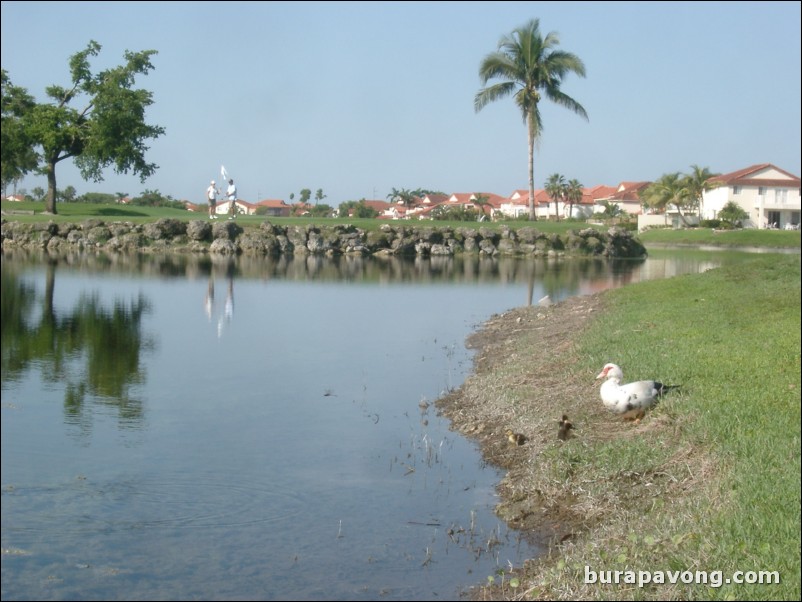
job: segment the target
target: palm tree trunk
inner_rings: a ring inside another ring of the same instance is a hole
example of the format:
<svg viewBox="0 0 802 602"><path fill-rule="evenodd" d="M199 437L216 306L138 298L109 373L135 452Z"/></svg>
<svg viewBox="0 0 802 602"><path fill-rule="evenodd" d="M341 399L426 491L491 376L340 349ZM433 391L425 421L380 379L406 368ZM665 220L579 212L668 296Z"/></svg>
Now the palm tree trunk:
<svg viewBox="0 0 802 602"><path fill-rule="evenodd" d="M528 145L528 149L529 153L528 158L529 186L529 221L536 221L534 183L534 136L532 120L532 116L530 113L527 117Z"/></svg>
<svg viewBox="0 0 802 602"><path fill-rule="evenodd" d="M677 210L680 218L682 222L685 226L689 226L688 222L682 212L682 210L679 204L676 204Z"/></svg>

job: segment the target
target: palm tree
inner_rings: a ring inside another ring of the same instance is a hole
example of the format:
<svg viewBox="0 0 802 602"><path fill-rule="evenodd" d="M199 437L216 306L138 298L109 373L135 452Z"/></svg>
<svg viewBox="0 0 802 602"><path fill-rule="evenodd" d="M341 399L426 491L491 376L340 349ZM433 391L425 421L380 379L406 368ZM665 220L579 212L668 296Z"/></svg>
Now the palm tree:
<svg viewBox="0 0 802 602"><path fill-rule="evenodd" d="M403 188L399 190L393 187L391 191L387 196L390 202L400 203L404 205L407 210L408 210L418 203L419 199L417 190L411 190Z"/></svg>
<svg viewBox="0 0 802 602"><path fill-rule="evenodd" d="M484 221L486 214L485 207L491 207L491 217L492 215L492 206L490 200L488 196L480 193L474 193L473 198L474 205L481 209L482 215L479 221Z"/></svg>
<svg viewBox="0 0 802 602"><path fill-rule="evenodd" d="M687 221L682 212L682 208L687 206L691 200L686 184L686 179L680 172L675 172L662 175L660 179L646 187L641 195L642 198L648 206L663 210L670 204L675 205L683 224L688 225Z"/></svg>
<svg viewBox="0 0 802 602"><path fill-rule="evenodd" d="M566 199L569 203L569 210L568 217L573 218L573 207L575 203L581 203L583 196L583 185L576 179L570 179L566 186Z"/></svg>
<svg viewBox="0 0 802 602"><path fill-rule="evenodd" d="M543 125L538 104L543 93L550 100L571 110L587 119L587 112L578 102L561 91L562 80L568 73L573 72L582 77L586 76L584 63L574 54L556 49L559 43L558 33L550 32L544 38L540 32L538 19L533 19L525 25L502 37L495 52L488 54L481 62L479 72L483 87L492 79L499 78L506 80L483 88L475 95L474 105L477 112L489 103L512 94L527 126L529 154L529 198L530 220L536 220L534 200L534 146L542 133Z"/></svg>
<svg viewBox="0 0 802 602"><path fill-rule="evenodd" d="M545 191L555 204L555 216L558 222L559 218L559 202L564 200L566 193L566 183L563 175L557 173L550 175L545 184Z"/></svg>
<svg viewBox="0 0 802 602"><path fill-rule="evenodd" d="M702 168L697 165L692 165L690 174L685 177L684 184L693 203L698 211L701 220L703 212L703 195L705 191L712 190L721 184L709 181L710 179L718 175L713 173L706 167Z"/></svg>

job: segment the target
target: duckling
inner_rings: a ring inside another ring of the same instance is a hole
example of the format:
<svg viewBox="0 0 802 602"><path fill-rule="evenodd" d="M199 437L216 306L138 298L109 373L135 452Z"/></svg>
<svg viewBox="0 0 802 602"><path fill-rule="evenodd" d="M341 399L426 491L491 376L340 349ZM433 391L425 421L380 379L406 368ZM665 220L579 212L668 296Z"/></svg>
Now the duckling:
<svg viewBox="0 0 802 602"><path fill-rule="evenodd" d="M635 408L622 414L621 416L624 421L630 421L635 424L639 424L641 419L645 416L645 410L642 408Z"/></svg>
<svg viewBox="0 0 802 602"><path fill-rule="evenodd" d="M562 441L569 439L571 435L570 431L574 428L572 423L568 419L567 415L563 413L561 420L559 420L558 435L558 439Z"/></svg>
<svg viewBox="0 0 802 602"><path fill-rule="evenodd" d="M510 443L517 445L522 445L529 439L525 435L518 433L513 432L511 429L507 429L505 432L507 436Z"/></svg>

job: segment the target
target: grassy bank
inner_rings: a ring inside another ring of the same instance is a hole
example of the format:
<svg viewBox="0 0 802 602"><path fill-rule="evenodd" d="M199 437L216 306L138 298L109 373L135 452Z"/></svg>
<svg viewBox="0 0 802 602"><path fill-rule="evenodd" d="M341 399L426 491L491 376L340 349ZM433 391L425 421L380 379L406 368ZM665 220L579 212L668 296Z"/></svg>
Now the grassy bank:
<svg viewBox="0 0 802 602"><path fill-rule="evenodd" d="M677 599L798 600L800 591L800 257L769 255L735 267L629 286L600 295L601 308L581 311L595 316L575 328L568 340L545 336L548 309L530 308L517 314L503 362L470 378L461 399L474 397L477 409L495 404L505 423L521 428L530 436L527 452L506 452L508 474L500 486L504 501L538 498L546 516L560 525L550 553L499 584L476 592L477 598L540 599ZM591 382L605 362L620 363L627 379L656 378L682 387L656 407L640 425L625 424L605 413ZM625 583L585 583L586 566L593 571L707 571L708 584L668 583L642 586ZM781 583L769 585L725 583L739 572L777 571ZM554 419L566 410L575 424L576 437L566 442L556 441ZM557 312L553 318L563 321L571 317ZM543 360L545 372L532 367ZM713 581L720 570L721 586Z"/></svg>
<svg viewBox="0 0 802 602"><path fill-rule="evenodd" d="M695 228L683 230L663 229L655 229L642 232L639 236L644 244L689 245L693 246L706 245L729 247L800 248L802 231L797 231L745 229L741 230L719 231L708 228Z"/></svg>

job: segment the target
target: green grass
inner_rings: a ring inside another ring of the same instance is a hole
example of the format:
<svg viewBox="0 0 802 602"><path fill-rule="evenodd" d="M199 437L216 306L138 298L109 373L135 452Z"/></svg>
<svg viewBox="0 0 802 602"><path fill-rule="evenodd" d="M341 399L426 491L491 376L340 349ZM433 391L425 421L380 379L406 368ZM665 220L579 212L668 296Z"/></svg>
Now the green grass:
<svg viewBox="0 0 802 602"><path fill-rule="evenodd" d="M663 456L684 448L710 455L715 466L702 499L695 499L691 490L686 501L655 508L645 526L653 541L669 542L655 549L623 543L619 553L644 570L668 569L672 566L705 570L722 570L726 576L735 571L779 570L783 581L780 585L726 585L720 588L697 588L683 595L711 599L800 599L800 358L800 256L757 256L753 261L696 275L644 283L610 292L609 310L581 337L580 352L590 371L611 360L624 366L626 380L658 376L665 382L682 385L682 393L655 413L665 412L683 426L669 440L619 442L615 451L595 449L582 460L589 475L632 470L632 460L642 456L641 472L666 460ZM642 542L643 532L631 535Z"/></svg>
<svg viewBox="0 0 802 602"><path fill-rule="evenodd" d="M639 237L646 247L651 243L675 245L679 244L729 246L754 247L800 248L802 231L796 231L748 229L725 231L714 231L708 228L683 229L682 230L664 229L653 229L642 232Z"/></svg>
<svg viewBox="0 0 802 602"><path fill-rule="evenodd" d="M89 219L101 219L107 221L130 221L136 223L148 223L164 217L188 220L197 219L200 214L178 209L111 204L69 203L58 203L58 215L44 214L44 202L11 202L3 201L0 205L3 211L8 214L3 218L28 223L33 223L53 221L60 222L79 222ZM14 213L19 211L34 212L33 215Z"/></svg>
<svg viewBox="0 0 802 602"><path fill-rule="evenodd" d="M60 222L78 222L88 219L102 219L106 221L130 221L136 223L145 223L166 217L188 221L207 218L207 212L190 212L185 210L113 204L59 203L57 215L44 214L44 202L8 202L4 201L0 205L3 211L7 213L5 219L28 223L53 221ZM498 230L505 226L517 229L530 224L541 232L563 234L569 230L587 227L585 223L566 221L557 222L549 221L541 221L531 224L520 220L500 222L414 221L398 221L363 218L270 217L251 215L241 215L237 218L241 225L255 227L265 221L281 226L312 226L352 225L366 231L374 231L386 225L394 227L483 228ZM16 212L35 212L30 215Z"/></svg>

